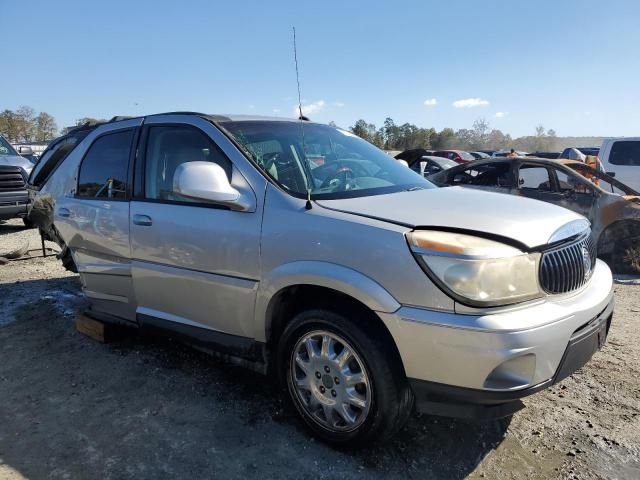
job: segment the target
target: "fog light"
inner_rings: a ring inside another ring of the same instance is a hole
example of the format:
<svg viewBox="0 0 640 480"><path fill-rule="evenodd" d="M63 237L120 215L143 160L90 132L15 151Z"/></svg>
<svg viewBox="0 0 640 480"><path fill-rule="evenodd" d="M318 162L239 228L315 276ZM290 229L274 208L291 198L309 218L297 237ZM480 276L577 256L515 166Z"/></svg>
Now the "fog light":
<svg viewBox="0 0 640 480"><path fill-rule="evenodd" d="M531 353L507 360L494 369L485 380L483 387L488 389L503 390L510 390L525 387L531 384L535 373L536 359L535 354Z"/></svg>

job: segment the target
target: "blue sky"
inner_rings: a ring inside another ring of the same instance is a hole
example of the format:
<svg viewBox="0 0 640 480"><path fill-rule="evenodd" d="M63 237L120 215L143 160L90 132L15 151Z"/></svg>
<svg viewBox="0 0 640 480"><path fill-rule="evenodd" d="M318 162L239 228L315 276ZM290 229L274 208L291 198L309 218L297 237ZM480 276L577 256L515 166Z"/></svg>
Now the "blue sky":
<svg viewBox="0 0 640 480"><path fill-rule="evenodd" d="M469 128L476 118L485 117L491 125L515 136L532 134L537 123L556 130L559 135L640 135L640 1L497 1L275 1L63 1L0 0L0 63L4 66L0 79L0 109L14 109L23 104L54 114L61 128L84 116L104 117L185 110L292 116L297 97L291 41L291 26L296 25L303 100L312 119L348 127L361 117L379 126L388 115L398 123L411 122L423 127Z"/></svg>

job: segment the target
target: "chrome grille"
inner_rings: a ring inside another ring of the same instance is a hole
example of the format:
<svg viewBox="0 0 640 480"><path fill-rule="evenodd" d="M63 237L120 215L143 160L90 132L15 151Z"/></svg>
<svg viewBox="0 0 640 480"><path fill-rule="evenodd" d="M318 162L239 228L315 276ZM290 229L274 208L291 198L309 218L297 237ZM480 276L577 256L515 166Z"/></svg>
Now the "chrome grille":
<svg viewBox="0 0 640 480"><path fill-rule="evenodd" d="M566 293L581 288L590 278L594 269L597 255L595 243L590 234L569 245L563 246L544 252L542 256L540 270L540 284L547 293L555 294Z"/></svg>

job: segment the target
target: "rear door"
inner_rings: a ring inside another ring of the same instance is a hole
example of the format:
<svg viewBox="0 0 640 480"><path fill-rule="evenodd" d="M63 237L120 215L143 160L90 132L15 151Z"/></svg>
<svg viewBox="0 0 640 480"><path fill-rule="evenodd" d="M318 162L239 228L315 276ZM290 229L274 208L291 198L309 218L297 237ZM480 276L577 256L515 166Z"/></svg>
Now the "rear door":
<svg viewBox="0 0 640 480"><path fill-rule="evenodd" d="M124 122L118 122L101 128L90 140L90 145L82 154L77 173L77 183L75 192L57 198L54 213L54 223L72 254L82 281L85 294L91 299L93 310L118 316L135 322L135 308L132 294L129 227L129 201L131 190L129 171L138 124L142 121L137 119Z"/></svg>
<svg viewBox="0 0 640 480"><path fill-rule="evenodd" d="M628 185L635 190L640 191L640 140L636 139L632 140L615 140L605 147L609 151L602 152L602 158L606 161L605 170L609 174L614 173L616 179Z"/></svg>
<svg viewBox="0 0 640 480"><path fill-rule="evenodd" d="M143 324L149 323L161 328L177 331L195 338L206 338L222 347L230 335L253 338L254 330L253 316L260 270L259 244L265 183L253 190L238 167L239 159L232 160L234 146L210 123L200 117L177 115L147 117L141 138L140 153L136 162L136 194L131 204L131 218L133 273L138 317ZM210 161L219 164L226 172L233 186L250 199L252 206L244 211L235 211L228 208L181 197L173 191L174 172L180 164L192 161Z"/></svg>

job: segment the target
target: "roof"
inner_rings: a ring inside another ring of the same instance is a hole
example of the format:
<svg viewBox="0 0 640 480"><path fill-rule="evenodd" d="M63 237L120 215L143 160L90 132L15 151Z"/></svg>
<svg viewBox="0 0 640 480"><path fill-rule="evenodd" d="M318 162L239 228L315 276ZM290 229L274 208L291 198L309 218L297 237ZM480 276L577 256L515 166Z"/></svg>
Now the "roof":
<svg viewBox="0 0 640 480"><path fill-rule="evenodd" d="M295 118L268 116L240 114L208 114L199 112L183 111L175 111L173 112L168 112L146 115L143 117L148 117L164 115L191 115L203 117L213 122L238 121L270 121L293 122L303 122L307 123L308 121Z"/></svg>

